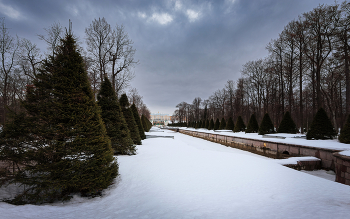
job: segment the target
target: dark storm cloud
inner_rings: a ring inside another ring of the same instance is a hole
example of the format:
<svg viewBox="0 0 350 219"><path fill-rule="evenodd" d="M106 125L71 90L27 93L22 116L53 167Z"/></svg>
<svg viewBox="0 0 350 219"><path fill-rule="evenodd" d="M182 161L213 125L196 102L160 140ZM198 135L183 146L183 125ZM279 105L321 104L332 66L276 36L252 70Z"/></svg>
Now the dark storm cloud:
<svg viewBox="0 0 350 219"><path fill-rule="evenodd" d="M43 28L48 27L57 21L66 27L70 18L73 23L73 31L84 47L84 31L95 18L104 17L113 27L116 23L124 25L137 50L135 57L141 62L134 68L136 76L131 85L136 87L153 113L160 112L172 114L176 104L182 101L192 102L195 97L208 98L215 90L223 88L227 80L237 80L240 76L241 66L248 61L264 58L267 54L265 47L270 40L276 38L286 24L303 13L311 10L322 3L333 4L333 1L319 0L226 0L199 1L177 0L162 1L150 0L145 1L127 0L120 1L106 0L95 1L71 0L50 1L44 0L14 0L8 1L0 0L0 15L6 18L6 23L12 34L27 38L38 44L43 50L46 46L37 39L37 34L45 34Z"/></svg>

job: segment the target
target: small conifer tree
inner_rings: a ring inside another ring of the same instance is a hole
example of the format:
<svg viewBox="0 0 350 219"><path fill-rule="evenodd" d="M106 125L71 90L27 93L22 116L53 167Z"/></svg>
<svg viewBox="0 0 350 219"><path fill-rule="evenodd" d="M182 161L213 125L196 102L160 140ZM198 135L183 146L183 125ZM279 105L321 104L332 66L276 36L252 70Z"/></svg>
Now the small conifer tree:
<svg viewBox="0 0 350 219"><path fill-rule="evenodd" d="M296 125L290 115L289 111L287 111L284 115L283 119L282 120L278 129L278 133L289 133L293 134L297 133L297 130Z"/></svg>
<svg viewBox="0 0 350 219"><path fill-rule="evenodd" d="M132 139L134 144L142 145L140 144L142 144L140 134L139 135L139 130L134 118L133 114L130 107L129 106L129 102L126 94L122 94L119 101L121 106L124 117L128 125L128 128L130 132L131 138Z"/></svg>
<svg viewBox="0 0 350 219"><path fill-rule="evenodd" d="M237 132L245 131L246 127L243 120L241 116L240 115L237 119L236 125L234 126L234 130L232 131Z"/></svg>
<svg viewBox="0 0 350 219"><path fill-rule="evenodd" d="M228 121L225 128L227 130L232 130L233 132L234 128L234 125L232 117L231 116L228 120Z"/></svg>
<svg viewBox="0 0 350 219"><path fill-rule="evenodd" d="M139 131L139 134L142 140L146 138L144 131L144 129L142 125L140 117L138 113L138 111L134 103L133 103L130 108L131 108L136 123Z"/></svg>
<svg viewBox="0 0 350 219"><path fill-rule="evenodd" d="M223 120L221 120L219 129L222 130L224 130L226 127L226 122L224 118L221 119Z"/></svg>
<svg viewBox="0 0 350 219"><path fill-rule="evenodd" d="M218 118L217 118L215 123L214 126L214 130L218 130L220 126L220 122Z"/></svg>
<svg viewBox="0 0 350 219"><path fill-rule="evenodd" d="M147 133L148 131L149 133L150 128L151 130L152 124L146 117L147 116L142 115L141 117L142 125Z"/></svg>
<svg viewBox="0 0 350 219"><path fill-rule="evenodd" d="M255 116L255 114L252 114L248 123L248 124L247 128L245 132L248 133L257 133L259 130L259 126Z"/></svg>
<svg viewBox="0 0 350 219"><path fill-rule="evenodd" d="M308 140L315 139L333 139L336 135L336 133L333 126L324 109L320 108L316 114L308 131L306 137Z"/></svg>
<svg viewBox="0 0 350 219"><path fill-rule="evenodd" d="M200 119L197 123L196 128L197 129L201 128L202 124L202 121Z"/></svg>
<svg viewBox="0 0 350 219"><path fill-rule="evenodd" d="M130 136L129 130L118 101L117 97L113 88L108 78L104 78L106 79L101 83L101 88L97 97L98 101L97 102L101 109L101 116L104 123L106 127L107 134L110 138L112 147L115 154L135 154L135 146Z"/></svg>
<svg viewBox="0 0 350 219"><path fill-rule="evenodd" d="M204 128L208 129L209 131L209 127L210 123L208 119L206 119Z"/></svg>
<svg viewBox="0 0 350 219"><path fill-rule="evenodd" d="M214 128L214 122L212 118L209 123L208 131L209 130L215 129Z"/></svg>
<svg viewBox="0 0 350 219"><path fill-rule="evenodd" d="M268 133L273 133L275 132L274 127L274 126L268 113L266 113L263 118L263 119L259 128L259 135L270 134Z"/></svg>
<svg viewBox="0 0 350 219"><path fill-rule="evenodd" d="M339 138L338 138L341 143L343 143L350 144L350 116L348 116L346 122L340 132Z"/></svg>

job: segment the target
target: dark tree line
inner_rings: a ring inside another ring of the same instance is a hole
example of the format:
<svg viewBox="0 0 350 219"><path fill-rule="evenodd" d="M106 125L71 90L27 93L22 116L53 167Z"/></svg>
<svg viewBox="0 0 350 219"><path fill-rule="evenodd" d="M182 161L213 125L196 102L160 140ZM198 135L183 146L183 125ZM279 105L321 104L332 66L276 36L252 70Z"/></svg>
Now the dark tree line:
<svg viewBox="0 0 350 219"><path fill-rule="evenodd" d="M345 0L342 4L326 5L320 5L309 12L303 14L287 24L277 38L268 43L266 47L269 53L267 57L245 63L242 67L241 78L236 81L229 80L222 89L215 91L209 98L204 100L199 97L195 98L192 103L180 102L173 115L173 121L184 122L212 120L225 118L226 122L231 116L235 122L240 115L246 124L254 113L259 124L262 120L265 113L269 113L274 126L278 127L285 113L289 111L297 126L302 132L310 127L312 120L319 108L324 108L336 130L343 127L346 117L350 112L350 84L349 65L350 59L349 55L350 43L350 3Z"/></svg>
<svg viewBox="0 0 350 219"><path fill-rule="evenodd" d="M8 118L9 109L18 113L20 109L19 102L25 98L25 94L26 86L32 84L31 80L35 79L38 73L38 68L42 65L43 61L48 54L54 57L57 53L57 49L61 39L64 37L64 29L59 23L55 23L48 28L44 28L45 34L39 36L47 45L47 52L41 51L36 44L27 39L19 37L10 32L10 28L6 27L5 18L0 18L0 57L1 61L0 66L0 127ZM139 62L133 58L136 51L133 47L133 42L129 37L123 25L116 24L114 28L103 18L93 20L90 26L85 29L86 36L87 52L80 46L79 50L82 55L94 95L96 99L102 83L105 77L110 80L115 93L119 97L129 89L130 82L134 76L133 67ZM149 108L142 102L142 96L140 96L135 88L129 90L130 102L135 104L140 115L144 114L149 120L150 116Z"/></svg>

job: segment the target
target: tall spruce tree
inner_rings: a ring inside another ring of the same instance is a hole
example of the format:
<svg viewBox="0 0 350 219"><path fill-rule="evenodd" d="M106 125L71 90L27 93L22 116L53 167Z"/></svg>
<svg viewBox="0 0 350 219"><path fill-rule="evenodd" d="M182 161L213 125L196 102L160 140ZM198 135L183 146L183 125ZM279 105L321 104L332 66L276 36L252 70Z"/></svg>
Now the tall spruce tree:
<svg viewBox="0 0 350 219"><path fill-rule="evenodd" d="M320 108L317 112L307 133L306 137L308 140L315 139L332 139L336 136L336 132L330 120L327 115L327 114L323 108Z"/></svg>
<svg viewBox="0 0 350 219"><path fill-rule="evenodd" d="M245 132L248 133L257 133L259 130L259 126L255 116L255 114L252 114L248 123L247 128Z"/></svg>
<svg viewBox="0 0 350 219"><path fill-rule="evenodd" d="M215 123L214 126L214 130L218 130L220 126L220 122L218 118L217 118Z"/></svg>
<svg viewBox="0 0 350 219"><path fill-rule="evenodd" d="M278 128L277 132L280 133L289 133L293 134L297 133L297 130L296 125L290 115L289 111L287 111L284 115L284 116Z"/></svg>
<svg viewBox="0 0 350 219"><path fill-rule="evenodd" d="M245 131L246 127L243 120L241 116L240 115L237 119L236 125L234 126L234 130L232 131L237 132Z"/></svg>
<svg viewBox="0 0 350 219"><path fill-rule="evenodd" d="M139 130L134 118L131 108L128 106L130 105L126 94L122 94L119 101L124 117L127 123L131 138L132 139L134 144L140 145L142 144L141 139L139 132Z"/></svg>
<svg viewBox="0 0 350 219"><path fill-rule="evenodd" d="M107 188L118 174L118 165L114 158L109 138L101 118L100 111L94 99L85 68L83 59L80 54L73 36L68 32L57 49L55 56L43 61L43 65L32 85L27 87L26 99L22 103L25 110L24 114L16 116L11 125L4 127L4 138L1 142L1 149L5 146L6 150L2 150L1 157L10 160L17 154L21 156L20 164L11 177L2 180L8 184L15 183L23 188L10 203L18 204L31 203L35 204L69 199L72 193L80 193L86 195L96 195L103 189ZM16 130L19 130L21 142L13 142L12 136L17 135ZM20 127L13 129L16 122Z"/></svg>
<svg viewBox="0 0 350 219"><path fill-rule="evenodd" d="M138 113L138 111L134 103L131 105L131 109L133 113L134 118L139 130L139 134L142 140L146 138L144 131L144 129L142 125L140 117Z"/></svg>
<svg viewBox="0 0 350 219"><path fill-rule="evenodd" d="M232 130L233 132L234 128L234 125L232 117L229 117L228 121L225 128L227 130Z"/></svg>
<svg viewBox="0 0 350 219"><path fill-rule="evenodd" d="M97 96L98 102L97 102L101 109L101 113L102 119L106 127L107 134L110 138L112 147L115 154L119 154L130 155L135 154L136 148L132 141L128 127L124 117L116 95L114 90L108 78L105 78L101 84L101 88Z"/></svg>
<svg viewBox="0 0 350 219"><path fill-rule="evenodd" d="M259 133L257 134L262 135L271 133L275 133L274 126L268 113L266 113L263 118L261 124L259 128Z"/></svg>
<svg viewBox="0 0 350 219"><path fill-rule="evenodd" d="M350 116L348 116L346 122L340 132L339 138L338 138L341 143L343 143L350 144Z"/></svg>
<svg viewBox="0 0 350 219"><path fill-rule="evenodd" d="M223 120L221 120L219 129L222 130L224 130L226 127L226 122L224 118L221 119Z"/></svg>

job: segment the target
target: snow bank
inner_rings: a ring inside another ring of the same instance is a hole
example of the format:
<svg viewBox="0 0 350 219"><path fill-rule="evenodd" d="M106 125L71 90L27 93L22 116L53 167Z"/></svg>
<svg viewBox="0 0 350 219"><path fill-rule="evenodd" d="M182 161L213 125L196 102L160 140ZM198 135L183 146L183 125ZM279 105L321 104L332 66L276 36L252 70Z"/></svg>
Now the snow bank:
<svg viewBox="0 0 350 219"><path fill-rule="evenodd" d="M320 161L321 159L314 157L291 157L287 159L276 159L272 161L279 164L286 165L290 164L292 165L297 164L298 161Z"/></svg>
<svg viewBox="0 0 350 219"><path fill-rule="evenodd" d="M15 206L0 202L0 214L2 219L17 218L72 218L76 219L85 218L269 218L348 218L350 214L350 187L288 168L274 162L268 158L178 133L170 132L165 133L174 135L175 139L161 138L147 139L143 141L143 145L138 146L138 154L134 156L118 156L120 176L102 198L89 199L76 197L68 203L58 203L50 205L35 206L31 205Z"/></svg>

